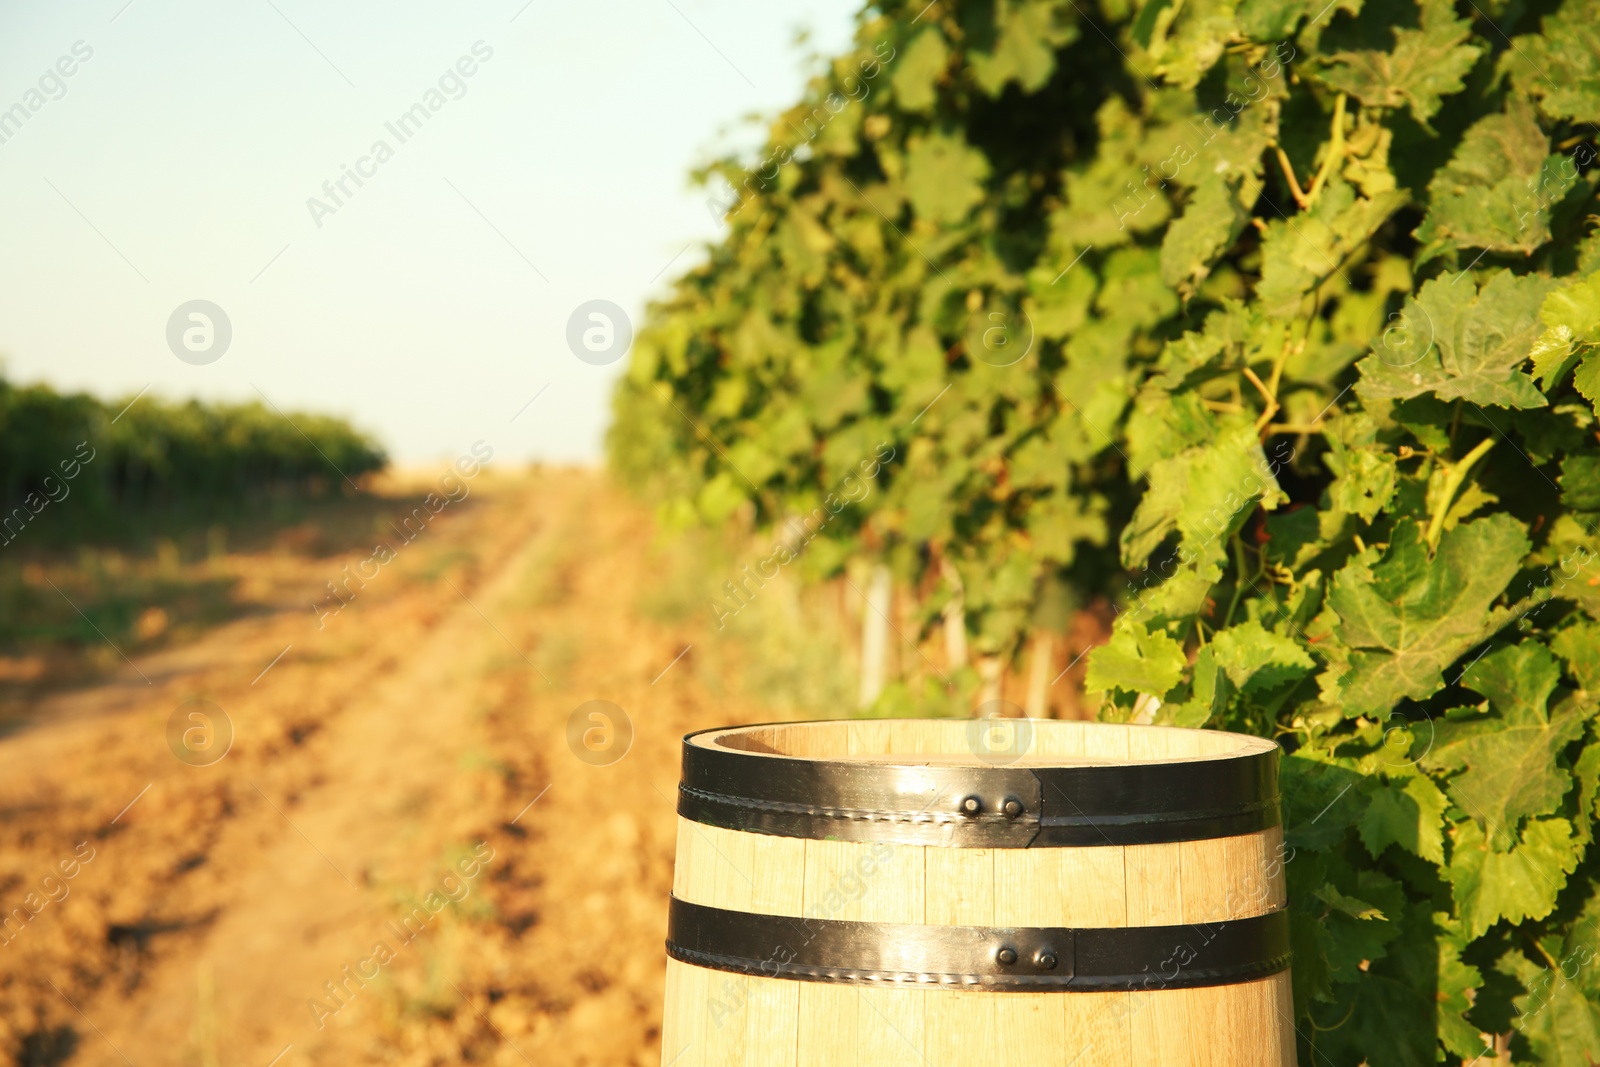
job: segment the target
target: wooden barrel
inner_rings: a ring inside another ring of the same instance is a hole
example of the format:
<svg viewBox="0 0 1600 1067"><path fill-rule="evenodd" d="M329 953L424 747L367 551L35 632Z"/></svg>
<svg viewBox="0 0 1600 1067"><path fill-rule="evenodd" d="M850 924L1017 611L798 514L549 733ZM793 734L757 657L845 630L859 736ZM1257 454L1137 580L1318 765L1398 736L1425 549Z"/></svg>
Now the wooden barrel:
<svg viewBox="0 0 1600 1067"><path fill-rule="evenodd" d="M669 926L662 1067L1002 1067L1293 1067L1294 1051L1276 744L1225 732L1043 720L848 720L768 725L698 732L685 737L676 868Z"/></svg>

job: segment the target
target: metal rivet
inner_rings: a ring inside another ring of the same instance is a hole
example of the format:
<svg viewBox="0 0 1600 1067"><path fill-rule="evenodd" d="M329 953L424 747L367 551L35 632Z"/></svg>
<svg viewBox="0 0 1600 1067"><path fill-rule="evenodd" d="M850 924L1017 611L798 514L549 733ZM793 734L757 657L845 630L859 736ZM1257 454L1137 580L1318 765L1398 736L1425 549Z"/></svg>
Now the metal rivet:
<svg viewBox="0 0 1600 1067"><path fill-rule="evenodd" d="M1042 950L1035 956L1035 963L1041 968L1045 970L1054 970L1059 962L1054 954L1046 950Z"/></svg>
<svg viewBox="0 0 1600 1067"><path fill-rule="evenodd" d="M1007 966L1015 963L1017 959L1017 954L1015 950L1010 947L1001 947L996 954L996 961L1002 965Z"/></svg>
<svg viewBox="0 0 1600 1067"><path fill-rule="evenodd" d="M982 809L982 802L980 798L974 795L965 797L961 802L960 809L964 815L973 816L979 814Z"/></svg>
<svg viewBox="0 0 1600 1067"><path fill-rule="evenodd" d="M1014 819L1020 816L1024 810L1022 803L1017 799L1013 797L1005 800L1003 807L1004 814L1009 818Z"/></svg>

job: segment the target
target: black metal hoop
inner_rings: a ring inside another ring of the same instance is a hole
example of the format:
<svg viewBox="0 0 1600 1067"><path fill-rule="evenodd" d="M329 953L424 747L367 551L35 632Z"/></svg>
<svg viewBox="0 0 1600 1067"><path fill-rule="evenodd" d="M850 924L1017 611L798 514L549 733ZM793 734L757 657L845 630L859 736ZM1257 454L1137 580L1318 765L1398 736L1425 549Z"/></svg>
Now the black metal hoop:
<svg viewBox="0 0 1600 1067"><path fill-rule="evenodd" d="M1040 928L941 926L865 922L752 914L696 904L672 898L667 946L670 958L698 966L749 975L803 981L998 991L1102 992L1174 989L1237 983L1279 973L1290 965L1288 914L1285 910L1209 924L1116 928Z"/></svg>
<svg viewBox="0 0 1600 1067"><path fill-rule="evenodd" d="M798 838L982 848L1073 847L1146 844L1227 837L1256 832L1280 824L1277 747L1210 759L1068 767L946 766L797 758L691 743L704 732L685 736L678 811L686 819L723 828Z"/></svg>

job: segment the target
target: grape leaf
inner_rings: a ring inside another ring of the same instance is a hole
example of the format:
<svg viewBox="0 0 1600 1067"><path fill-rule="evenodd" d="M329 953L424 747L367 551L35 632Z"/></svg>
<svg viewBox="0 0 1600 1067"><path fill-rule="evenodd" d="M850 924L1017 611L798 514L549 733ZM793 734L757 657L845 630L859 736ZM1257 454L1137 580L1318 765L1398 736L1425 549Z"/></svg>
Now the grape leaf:
<svg viewBox="0 0 1600 1067"><path fill-rule="evenodd" d="M1600 696L1600 624L1592 622L1582 622L1559 633L1551 642L1552 649L1566 660L1569 670L1583 688Z"/></svg>
<svg viewBox="0 0 1600 1067"><path fill-rule="evenodd" d="M1518 36L1501 58L1502 69L1511 72L1514 85L1539 100L1541 110L1553 120L1572 118L1582 123L1600 122L1600 4L1593 0L1571 0L1541 20L1542 33Z"/></svg>
<svg viewBox="0 0 1600 1067"><path fill-rule="evenodd" d="M925 26L903 47L894 64L890 85L895 101L902 110L910 112L929 112L937 101L937 85L947 66L949 52L942 34L935 26Z"/></svg>
<svg viewBox="0 0 1600 1067"><path fill-rule="evenodd" d="M1330 436L1331 449L1326 461L1336 476L1328 491L1330 504L1336 509L1357 515L1370 523L1391 502L1397 489L1397 469L1395 455L1385 449L1364 447L1346 448L1342 440Z"/></svg>
<svg viewBox="0 0 1600 1067"><path fill-rule="evenodd" d="M1519 524L1508 515L1498 514L1463 524L1443 535L1436 556L1430 561L1419 525L1408 519L1397 524L1384 557L1370 568L1357 558L1334 575L1327 603L1338 616L1337 631L1344 646L1350 649L1349 665L1338 679L1346 715L1385 717L1402 698L1425 699L1443 686L1442 671L1484 635L1486 619L1496 628L1505 620L1492 618L1489 608L1515 574L1530 545Z"/></svg>
<svg viewBox="0 0 1600 1067"><path fill-rule="evenodd" d="M1294 849L1326 850L1345 839L1350 828L1357 824L1362 813L1362 797L1357 788L1364 778L1342 761L1302 749L1283 758L1280 765L1283 795L1285 839Z"/></svg>
<svg viewBox="0 0 1600 1067"><path fill-rule="evenodd" d="M1491 851L1478 824L1470 819L1454 827L1451 862L1442 872L1450 886L1468 937L1476 939L1502 918L1515 923L1545 917L1553 910L1557 896L1578 863L1579 847L1570 823L1561 817L1529 821L1515 847L1508 852Z"/></svg>
<svg viewBox="0 0 1600 1067"><path fill-rule="evenodd" d="M1432 747L1421 765L1432 773L1452 775L1445 784L1451 798L1483 826L1491 848L1503 853L1515 843L1517 829L1523 818L1554 812L1574 783L1571 774L1556 762L1563 749L1583 732L1583 718L1572 704L1552 717L1545 707L1561 676L1558 661L1543 645L1530 642L1499 648L1468 667L1462 679L1467 686L1487 696L1496 714L1436 723Z"/></svg>
<svg viewBox="0 0 1600 1067"><path fill-rule="evenodd" d="M1179 683L1187 662L1181 645L1161 631L1149 632L1135 625L1123 625L1116 629L1108 643L1090 653L1085 684L1090 691L1121 690L1130 693L1163 697Z"/></svg>
<svg viewBox="0 0 1600 1067"><path fill-rule="evenodd" d="M1516 978L1527 992L1514 1000L1517 1013L1512 1021L1512 1030L1544 1064L1590 1064L1600 1057L1600 893L1591 892L1580 913L1558 945L1550 948L1553 967L1513 951L1501 959L1499 968Z"/></svg>
<svg viewBox="0 0 1600 1067"><path fill-rule="evenodd" d="M1401 932L1400 918L1405 908L1405 894L1399 883L1377 871L1361 869L1353 879L1342 877L1351 891L1347 893L1336 887L1332 878L1312 894L1327 906L1319 929L1319 939L1331 982L1335 984L1364 981L1371 962L1386 956L1386 948Z"/></svg>
<svg viewBox="0 0 1600 1067"><path fill-rule="evenodd" d="M1342 180L1333 180L1324 189L1321 197L1307 214L1269 221L1263 241L1261 279L1256 295L1267 315L1287 318L1296 314L1303 298L1326 279L1339 271L1342 260L1367 240L1408 198L1407 194L1396 189L1372 198L1358 196L1354 188Z"/></svg>
<svg viewBox="0 0 1600 1067"><path fill-rule="evenodd" d="M1600 454L1572 454L1563 459L1559 479L1562 501L1566 507L1579 511L1600 511Z"/></svg>
<svg viewBox="0 0 1600 1067"><path fill-rule="evenodd" d="M1240 0L1236 14L1240 32L1253 40L1267 42L1280 40L1289 34L1299 19L1311 13L1308 9L1310 0Z"/></svg>
<svg viewBox="0 0 1600 1067"><path fill-rule="evenodd" d="M1224 713L1235 690L1226 673L1217 663L1213 646L1206 646L1197 655L1192 670L1187 699L1180 703L1167 702L1159 709L1157 722L1188 728L1200 728L1213 718Z"/></svg>
<svg viewBox="0 0 1600 1067"><path fill-rule="evenodd" d="M1548 701L1560 683L1560 665L1547 648L1535 642L1525 642L1517 645L1502 646L1477 658L1462 672L1461 681L1466 687L1488 698L1492 709L1508 723L1548 722Z"/></svg>
<svg viewBox="0 0 1600 1067"><path fill-rule="evenodd" d="M1549 156L1549 141L1536 120L1533 106L1521 97L1509 100L1505 113L1487 115L1468 129L1447 166L1438 171L1429 187L1429 212L1415 234L1425 244L1530 254L1550 239L1550 211L1576 182L1578 172L1561 168L1561 156Z"/></svg>
<svg viewBox="0 0 1600 1067"><path fill-rule="evenodd" d="M1444 816L1447 805L1445 794L1425 776L1413 776L1406 779L1403 786L1393 780L1372 790L1358 826L1362 841L1371 856L1376 860L1390 844L1395 844L1436 864L1444 864L1443 834Z"/></svg>
<svg viewBox="0 0 1600 1067"><path fill-rule="evenodd" d="M1131 567L1141 566L1173 530L1180 534L1180 551L1187 561L1203 562L1222 556L1228 538L1247 520L1257 503L1269 511L1285 499L1252 427L1244 423L1219 432L1214 443L1194 447L1154 463L1149 470L1149 487L1123 534L1124 561Z"/></svg>
<svg viewBox="0 0 1600 1067"><path fill-rule="evenodd" d="M1427 902L1416 902L1392 912L1394 935L1381 956L1353 975L1355 979L1346 988L1347 1002L1320 1023L1315 1058L1300 1061L1322 1066L1364 1063L1370 1067L1432 1067L1437 1058L1434 1030L1443 1006L1432 993L1437 980L1438 932Z"/></svg>
<svg viewBox="0 0 1600 1067"><path fill-rule="evenodd" d="M1267 631L1257 620L1246 621L1218 631L1208 648L1235 688L1246 694L1263 692L1306 676L1316 667L1313 661L1296 640Z"/></svg>
<svg viewBox="0 0 1600 1067"><path fill-rule="evenodd" d="M1556 387L1579 360L1587 355L1578 385L1579 391L1600 411L1600 360L1595 360L1596 345L1600 340L1600 273L1595 273L1582 280L1553 290L1546 297L1541 307L1540 317L1546 328L1536 341L1532 353L1535 369L1546 392Z"/></svg>
<svg viewBox="0 0 1600 1067"><path fill-rule="evenodd" d="M1600 798L1600 746L1592 743L1586 746L1574 764L1572 774L1577 784L1576 803L1577 818L1575 829L1579 840L1586 846L1593 838L1597 802Z"/></svg>
<svg viewBox="0 0 1600 1067"><path fill-rule="evenodd" d="M1242 202L1238 192L1243 178L1213 171L1202 177L1182 215L1168 227L1161 246L1161 272L1163 281L1188 295L1208 275L1215 260L1232 245L1250 218L1250 204ZM1253 182L1255 192L1259 193L1259 182Z"/></svg>
<svg viewBox="0 0 1600 1067"><path fill-rule="evenodd" d="M1462 954L1471 942L1464 934L1460 921L1443 912L1434 912L1432 917L1437 939L1438 1028L1440 1040L1446 1049L1467 1060L1483 1053L1485 1046L1478 1027L1463 1018L1476 1002L1476 992L1483 984L1483 975L1478 968L1463 961ZM1415 905L1418 911L1431 907L1431 902Z"/></svg>
<svg viewBox="0 0 1600 1067"><path fill-rule="evenodd" d="M1319 75L1331 87L1348 93L1373 106L1392 108L1408 106L1419 124L1428 129L1428 122L1440 108L1442 97L1462 90L1464 76L1476 63L1483 49L1467 42L1472 35L1470 22L1456 17L1452 0L1421 0L1421 28L1398 28L1394 30L1395 47L1391 51L1371 50L1335 52Z"/></svg>
<svg viewBox="0 0 1600 1067"><path fill-rule="evenodd" d="M1357 364L1362 376L1355 389L1362 397L1396 399L1416 397L1431 392L1441 400L1464 399L1474 404L1518 408L1546 407L1549 403L1530 377L1520 370L1537 336L1539 307L1551 283L1536 276L1516 276L1500 270L1478 291L1470 278L1435 278L1423 284L1417 297L1407 303L1408 312L1431 332L1433 343L1418 360L1412 358L1421 345L1407 345L1403 361L1387 350L1367 356Z"/></svg>
<svg viewBox="0 0 1600 1067"><path fill-rule="evenodd" d="M906 162L905 190L917 215L936 224L950 224L962 221L984 197L983 182L989 175L989 165L982 153L957 137L935 134L923 138L908 152Z"/></svg>
<svg viewBox="0 0 1600 1067"><path fill-rule="evenodd" d="M1542 968L1523 957L1517 957L1519 965L1512 967L1513 974L1529 989L1528 993L1514 999L1518 1014L1513 1020L1513 1032L1537 1058L1531 1062L1555 1065L1595 1063L1595 1055L1600 1055L1600 995L1586 992L1584 988L1566 979L1561 969ZM1522 1052L1515 1043L1512 1048L1521 1056Z"/></svg>
<svg viewBox="0 0 1600 1067"><path fill-rule="evenodd" d="M1184 88L1193 88L1223 54L1226 42L1234 27L1234 0L1188 0L1169 8L1157 17L1155 29L1148 46L1152 58L1156 61L1155 74L1169 83Z"/></svg>
<svg viewBox="0 0 1600 1067"><path fill-rule="evenodd" d="M990 97L998 96L1008 83L1016 80L1024 91L1031 92L1043 86L1055 69L1054 48L1076 38L1076 27L1056 25L1056 11L1052 5L1015 0L999 0L996 15L999 32L992 51L973 50L966 59L977 85Z"/></svg>

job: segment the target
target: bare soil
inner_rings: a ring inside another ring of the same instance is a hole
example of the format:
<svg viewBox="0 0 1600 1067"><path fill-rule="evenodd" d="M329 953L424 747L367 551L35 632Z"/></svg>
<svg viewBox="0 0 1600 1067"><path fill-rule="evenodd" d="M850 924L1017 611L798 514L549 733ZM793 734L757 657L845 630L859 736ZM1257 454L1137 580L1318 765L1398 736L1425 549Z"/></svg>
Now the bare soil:
<svg viewBox="0 0 1600 1067"><path fill-rule="evenodd" d="M571 471L480 478L468 500L448 507L393 557L334 614L326 585L373 552L349 538L321 551L315 525L211 560L239 606L225 621L141 648L97 649L78 665L9 663L10 676L33 685L11 701L8 733L0 739L0 908L11 923L0 938L0 1062L39 1065L539 1064L657 1064L679 739L689 729L773 718L697 661L701 646L716 642L708 615L640 610L672 578L673 556L643 511L594 473ZM568 719L582 703L610 700L631 720L632 744L618 758L623 731L584 721L600 751L583 760L568 743ZM225 757L203 766L179 759L167 736L175 712L205 761L218 747L193 700L211 701L234 731ZM142 615L144 628L160 634L162 618Z"/></svg>

